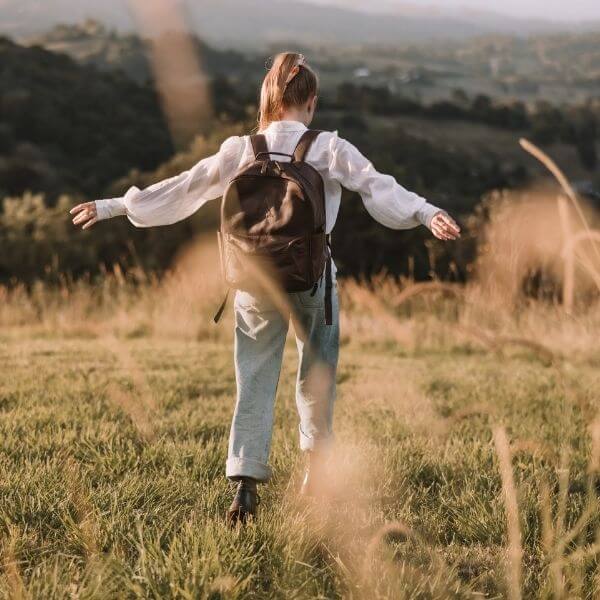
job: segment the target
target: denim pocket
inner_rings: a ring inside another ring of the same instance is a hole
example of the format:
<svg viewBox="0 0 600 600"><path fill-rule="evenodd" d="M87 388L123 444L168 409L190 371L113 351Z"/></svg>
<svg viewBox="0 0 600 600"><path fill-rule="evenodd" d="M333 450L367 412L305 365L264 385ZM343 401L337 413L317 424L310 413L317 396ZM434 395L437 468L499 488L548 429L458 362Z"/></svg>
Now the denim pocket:
<svg viewBox="0 0 600 600"><path fill-rule="evenodd" d="M267 293L255 294L241 290L237 290L235 295L234 306L246 311L257 312L270 312L277 311L276 305L272 298Z"/></svg>
<svg viewBox="0 0 600 600"><path fill-rule="evenodd" d="M298 292L295 294L297 298L300 305L306 308L318 308L324 306L324 296L320 289L317 289L316 293L312 296L312 289L304 292Z"/></svg>

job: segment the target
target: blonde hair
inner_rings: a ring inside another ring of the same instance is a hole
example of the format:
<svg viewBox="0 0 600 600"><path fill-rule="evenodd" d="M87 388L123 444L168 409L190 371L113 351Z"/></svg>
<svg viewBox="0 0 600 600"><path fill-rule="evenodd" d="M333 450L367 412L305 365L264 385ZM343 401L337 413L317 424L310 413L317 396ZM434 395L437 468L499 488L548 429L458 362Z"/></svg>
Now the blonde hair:
<svg viewBox="0 0 600 600"><path fill-rule="evenodd" d="M307 64L302 54L290 52L284 52L275 56L272 66L265 77L261 89L258 122L260 131L266 129L270 123L280 119L284 109L303 105L312 97L317 95L319 85L317 75Z"/></svg>

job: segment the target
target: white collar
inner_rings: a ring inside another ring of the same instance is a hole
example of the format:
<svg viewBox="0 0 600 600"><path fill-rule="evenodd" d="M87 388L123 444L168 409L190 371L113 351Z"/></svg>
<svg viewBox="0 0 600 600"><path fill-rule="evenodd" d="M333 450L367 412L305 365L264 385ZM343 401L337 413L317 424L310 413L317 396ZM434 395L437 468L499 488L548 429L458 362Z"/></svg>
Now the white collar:
<svg viewBox="0 0 600 600"><path fill-rule="evenodd" d="M273 131L304 131L308 128L301 122L292 120L281 120L279 121L274 121L270 123L266 130Z"/></svg>

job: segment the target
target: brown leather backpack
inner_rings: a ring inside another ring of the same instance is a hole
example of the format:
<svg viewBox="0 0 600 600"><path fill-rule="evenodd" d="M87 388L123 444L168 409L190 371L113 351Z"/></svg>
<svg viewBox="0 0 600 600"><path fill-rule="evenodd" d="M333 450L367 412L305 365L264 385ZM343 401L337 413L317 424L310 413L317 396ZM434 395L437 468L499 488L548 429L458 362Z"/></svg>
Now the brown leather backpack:
<svg viewBox="0 0 600 600"><path fill-rule="evenodd" d="M299 141L293 155L270 152L264 135L252 135L251 140L256 160L241 169L230 182L223 196L221 208L221 227L219 235L222 271L227 287L249 291L264 289L265 276L286 293L312 290L316 293L319 280L326 271L325 309L326 323L331 325L331 261L328 240L325 230L325 196L323 179L316 169L306 162L305 158L313 142L321 132L307 129ZM271 155L290 156L291 162L272 160ZM227 296L215 318L215 323L221 318L227 300Z"/></svg>

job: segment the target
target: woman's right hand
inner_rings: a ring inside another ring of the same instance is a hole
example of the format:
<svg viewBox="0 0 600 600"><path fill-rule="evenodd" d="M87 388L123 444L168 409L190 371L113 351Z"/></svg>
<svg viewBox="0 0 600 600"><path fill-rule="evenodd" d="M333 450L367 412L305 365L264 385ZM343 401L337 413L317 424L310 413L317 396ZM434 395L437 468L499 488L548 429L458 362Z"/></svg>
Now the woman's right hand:
<svg viewBox="0 0 600 600"><path fill-rule="evenodd" d="M83 230L87 229L93 226L98 220L97 209L94 201L80 204L74 207L70 210L70 214L75 215L72 221L75 226L81 225Z"/></svg>

